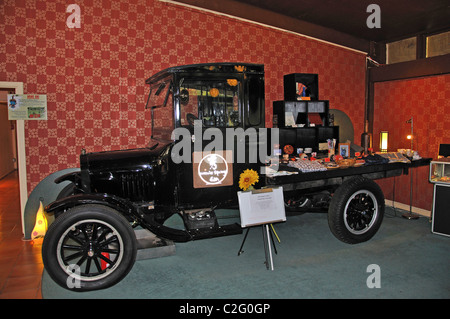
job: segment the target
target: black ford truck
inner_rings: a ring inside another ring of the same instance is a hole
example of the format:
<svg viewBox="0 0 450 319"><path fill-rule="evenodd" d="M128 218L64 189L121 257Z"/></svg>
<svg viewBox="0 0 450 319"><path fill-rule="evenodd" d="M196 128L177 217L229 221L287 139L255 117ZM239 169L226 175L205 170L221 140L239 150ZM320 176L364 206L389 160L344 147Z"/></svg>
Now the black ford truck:
<svg viewBox="0 0 450 319"><path fill-rule="evenodd" d="M240 224L219 225L214 210L221 208L238 208L239 176L248 169L261 173L261 167L275 167L275 171L287 168L273 157L274 146L283 148L285 135L278 130L265 128L264 82L264 65L233 63L214 63L173 67L159 72L145 82L151 87L146 107L151 113L152 136L147 148L80 154L80 170L61 177L54 182L71 181L59 195L57 200L46 207L46 213L56 217L44 238L42 253L45 268L54 281L65 288L81 291L107 288L122 280L132 268L137 255L137 242L133 227L141 226L161 238L182 242L243 233ZM330 229L339 240L353 244L369 240L377 231L382 221L384 212L384 197L382 191L373 180L407 173L412 164L391 163L335 170L283 175L260 175L257 187L283 186L286 211L302 211L327 210ZM177 213L183 218L185 229L177 229L166 226L164 222Z"/></svg>

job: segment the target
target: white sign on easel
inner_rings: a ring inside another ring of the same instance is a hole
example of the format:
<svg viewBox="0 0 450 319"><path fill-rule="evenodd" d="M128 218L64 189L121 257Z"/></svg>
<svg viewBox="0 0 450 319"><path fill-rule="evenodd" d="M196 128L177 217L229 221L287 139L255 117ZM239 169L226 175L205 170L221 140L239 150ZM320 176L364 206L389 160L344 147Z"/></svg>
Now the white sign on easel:
<svg viewBox="0 0 450 319"><path fill-rule="evenodd" d="M239 207L240 211L241 227L247 227L261 225L263 228L263 233L267 267L269 270L269 261L270 263L270 269L273 270L273 266L272 251L270 243L270 237L268 224L285 221L286 220L283 191L281 187L279 188L270 188L248 192L238 192ZM250 228L248 228L238 256L242 252L242 248Z"/></svg>
<svg viewBox="0 0 450 319"><path fill-rule="evenodd" d="M286 220L283 191L281 187L277 188L270 188L258 190L254 190L250 192L238 192L239 207L240 211L241 227L246 227L274 223L284 221Z"/></svg>

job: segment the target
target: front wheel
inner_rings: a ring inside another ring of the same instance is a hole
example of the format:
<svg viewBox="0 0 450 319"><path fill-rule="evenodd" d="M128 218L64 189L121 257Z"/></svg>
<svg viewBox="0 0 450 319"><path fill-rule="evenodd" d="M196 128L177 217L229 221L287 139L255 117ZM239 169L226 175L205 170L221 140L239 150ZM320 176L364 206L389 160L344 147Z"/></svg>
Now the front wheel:
<svg viewBox="0 0 450 319"><path fill-rule="evenodd" d="M372 238L378 230L382 222L385 206L383 193L379 186L373 181L363 177L358 176L344 182L335 192L331 200L328 213L328 220L330 229L335 236L340 240L346 243L353 244L364 242Z"/></svg>
<svg viewBox="0 0 450 319"><path fill-rule="evenodd" d="M77 291L87 291L107 288L117 283L125 277L134 265L137 251L137 244L135 235L128 221L114 209L99 205L81 205L73 208L64 213L51 224L44 238L42 249L42 255L45 268L52 279L58 284L64 288Z"/></svg>

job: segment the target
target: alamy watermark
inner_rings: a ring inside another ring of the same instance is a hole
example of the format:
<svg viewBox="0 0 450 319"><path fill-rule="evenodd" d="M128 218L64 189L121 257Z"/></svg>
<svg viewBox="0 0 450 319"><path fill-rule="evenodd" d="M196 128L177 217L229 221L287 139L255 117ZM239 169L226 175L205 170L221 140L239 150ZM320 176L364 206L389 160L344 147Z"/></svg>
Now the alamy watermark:
<svg viewBox="0 0 450 319"><path fill-rule="evenodd" d="M371 4L367 6L366 12L371 14L367 17L366 22L367 27L372 29L375 28L381 28L381 9L379 5L375 4ZM71 4L67 6L66 12L71 14L67 17L66 24L68 28L81 28L81 10L79 5L75 4Z"/></svg>
<svg viewBox="0 0 450 319"><path fill-rule="evenodd" d="M264 163L270 158L272 161L274 171L277 170L277 157L273 157L271 153L274 145L279 145L279 130L276 128L261 128L257 129L252 127L246 129L240 128L225 128L225 137L224 139L223 131L217 128L211 128L203 129L201 120L194 120L194 135L186 128L182 127L174 129L172 133L172 140L177 141L171 151L171 157L174 163L178 164L183 163L199 163L203 158L195 155L204 152L210 152L220 150L233 150L227 154L226 162L231 163L235 162L240 163ZM205 141L210 141L208 144L204 145Z"/></svg>
<svg viewBox="0 0 450 319"><path fill-rule="evenodd" d="M367 13L371 13L368 17L366 21L366 23L367 27L371 29L376 28L381 28L381 10L379 5L375 4L369 4L366 10Z"/></svg>
<svg viewBox="0 0 450 319"><path fill-rule="evenodd" d="M68 28L81 28L81 10L79 5L75 4L71 4L67 6L66 13L72 13L67 17L66 21L66 24Z"/></svg>
<svg viewBox="0 0 450 319"><path fill-rule="evenodd" d="M366 271L367 273L371 273L367 278L366 283L367 287L371 289L376 288L381 288L381 269L379 265L375 264L371 264L367 266Z"/></svg>
<svg viewBox="0 0 450 319"><path fill-rule="evenodd" d="M81 267L76 264L72 264L68 265L66 270L69 274L69 275L66 281L66 284L69 289L77 288L81 288L81 283L80 276L81 272L80 268Z"/></svg>

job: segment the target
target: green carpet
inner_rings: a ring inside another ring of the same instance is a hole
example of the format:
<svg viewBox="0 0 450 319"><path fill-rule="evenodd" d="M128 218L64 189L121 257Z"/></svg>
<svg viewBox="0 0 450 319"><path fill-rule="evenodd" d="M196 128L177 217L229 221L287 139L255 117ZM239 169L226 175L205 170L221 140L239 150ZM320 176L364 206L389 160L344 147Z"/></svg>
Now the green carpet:
<svg viewBox="0 0 450 319"><path fill-rule="evenodd" d="M251 228L241 256L237 254L245 234L184 243L176 243L176 255L155 259L137 261L128 276L118 284L108 289L97 291L78 293L64 289L55 284L44 270L41 293L45 299L59 298L118 299L132 298L161 299L198 299L211 298L256 299L331 298L381 298L385 299L408 298L450 298L450 237L432 234L429 219L424 217L417 220L406 220L401 217L401 211L394 212L391 208L386 208L386 214L379 232L368 242L356 245L349 245L341 242L332 235L328 227L326 214L306 214L287 218L287 222L274 225L281 242L276 244L278 254L274 256L274 272L266 269L261 227ZM366 269L371 264L379 265L381 288L368 288L367 279L373 274ZM240 220L235 218L219 219L220 225Z"/></svg>

